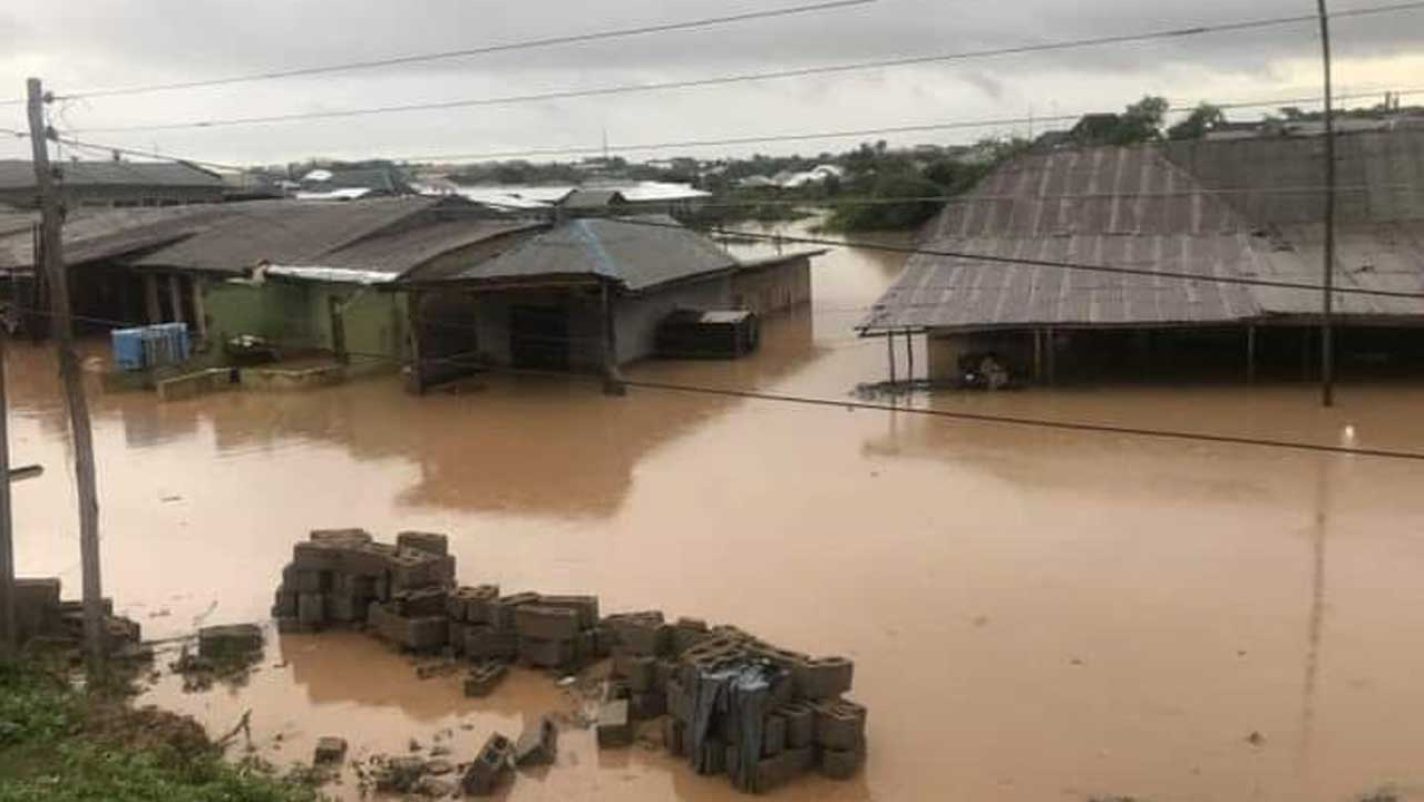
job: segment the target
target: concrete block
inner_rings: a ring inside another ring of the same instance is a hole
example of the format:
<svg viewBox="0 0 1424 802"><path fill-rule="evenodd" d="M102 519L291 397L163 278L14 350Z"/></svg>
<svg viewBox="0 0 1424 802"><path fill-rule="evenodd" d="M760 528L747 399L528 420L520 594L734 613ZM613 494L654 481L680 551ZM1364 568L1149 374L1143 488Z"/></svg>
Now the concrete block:
<svg viewBox="0 0 1424 802"><path fill-rule="evenodd" d="M852 778L863 764L865 757L865 751L863 746L849 749L822 748L820 752L818 767L821 774L831 779L844 780Z"/></svg>
<svg viewBox="0 0 1424 802"><path fill-rule="evenodd" d="M392 593L391 599L387 606L396 614L405 617L448 616L448 590L439 586L414 589L400 590Z"/></svg>
<svg viewBox="0 0 1424 802"><path fill-rule="evenodd" d="M332 591L339 593L344 593L352 596L372 599L376 598L376 577L371 575L357 574L342 572L333 575Z"/></svg>
<svg viewBox="0 0 1424 802"><path fill-rule="evenodd" d="M620 614L606 617L603 622L606 629L610 630L613 636L613 651L616 653L651 656L661 655L669 651L671 643L671 628L665 623L661 612L655 611Z"/></svg>
<svg viewBox="0 0 1424 802"><path fill-rule="evenodd" d="M340 568L342 555L339 548L328 543L320 542L301 542L294 545L292 566L297 570L330 572Z"/></svg>
<svg viewBox="0 0 1424 802"><path fill-rule="evenodd" d="M272 618L295 618L297 614L297 593L284 589L279 589L274 595L274 603L272 609Z"/></svg>
<svg viewBox="0 0 1424 802"><path fill-rule="evenodd" d="M332 573L328 570L312 570L300 568L293 563L284 568L282 586L286 589L296 592L308 592L312 593L325 592L331 588L332 580Z"/></svg>
<svg viewBox="0 0 1424 802"><path fill-rule="evenodd" d="M325 623L325 599L322 593L299 593L298 598L298 611L297 618L304 626L319 626Z"/></svg>
<svg viewBox="0 0 1424 802"><path fill-rule="evenodd" d="M824 748L842 750L863 748L867 712L865 707L848 700L835 700L815 704L815 743Z"/></svg>
<svg viewBox="0 0 1424 802"><path fill-rule="evenodd" d="M513 750L513 744L504 736L497 733L491 735L463 776L461 785L466 794L477 796L487 796L492 795L504 777L509 774Z"/></svg>
<svg viewBox="0 0 1424 802"><path fill-rule="evenodd" d="M368 622L379 637L402 648L414 651L432 651L448 644L449 628L449 619L444 616L403 617L391 611L389 604L374 603L369 607Z"/></svg>
<svg viewBox="0 0 1424 802"><path fill-rule="evenodd" d="M652 689L661 691L666 689L668 682L678 676L678 664L675 660L667 659L661 659L655 662Z"/></svg>
<svg viewBox="0 0 1424 802"><path fill-rule="evenodd" d="M471 698L477 698L487 696L504 678L507 674L507 665L501 662L489 661L473 667L466 676L463 683L464 695Z"/></svg>
<svg viewBox="0 0 1424 802"><path fill-rule="evenodd" d="M411 531L397 533L396 544L399 549L412 549L422 551L441 556L448 556L448 536L441 534Z"/></svg>
<svg viewBox="0 0 1424 802"><path fill-rule="evenodd" d="M699 774L706 775L718 775L726 772L726 744L722 741L713 737L703 739L702 751L696 762L696 769Z"/></svg>
<svg viewBox="0 0 1424 802"><path fill-rule="evenodd" d="M627 700L614 700L603 704L600 709L597 726L597 742L600 748L625 747L631 745L633 740L633 730L629 713L629 704Z"/></svg>
<svg viewBox="0 0 1424 802"><path fill-rule="evenodd" d="M613 666L614 673L626 680L632 692L645 692L653 690L657 659L650 656L621 654L614 657Z"/></svg>
<svg viewBox="0 0 1424 802"><path fill-rule="evenodd" d="M494 620L490 622L499 629L511 631L515 629L515 612L521 605L537 603L540 597L537 593L529 592L525 592L497 598L491 605L492 616Z"/></svg>
<svg viewBox="0 0 1424 802"><path fill-rule="evenodd" d="M376 790L381 793L405 793L413 791L425 773L425 760L417 756L403 756L389 759L376 768Z"/></svg>
<svg viewBox="0 0 1424 802"><path fill-rule="evenodd" d="M358 623L366 621L368 608L372 600L368 597L358 596L344 592L334 591L325 595L325 617L329 622L338 623Z"/></svg>
<svg viewBox="0 0 1424 802"><path fill-rule="evenodd" d="M447 587L454 584L454 558L450 556L441 556L414 549L398 549L394 555L388 558L390 564L389 573L392 593L408 590L438 586Z"/></svg>
<svg viewBox="0 0 1424 802"><path fill-rule="evenodd" d="M309 542L332 546L353 547L363 546L373 542L373 538L369 532L360 528L345 528L341 529L324 529L312 530L309 534Z"/></svg>
<svg viewBox="0 0 1424 802"><path fill-rule="evenodd" d="M314 625L303 624L296 616L291 617L279 617L275 618L276 629L279 634L307 634L317 631L318 627Z"/></svg>
<svg viewBox="0 0 1424 802"><path fill-rule="evenodd" d="M578 628L582 631L596 627L599 622L599 605L597 597L584 595L541 595L539 605L574 610L578 616Z"/></svg>
<svg viewBox="0 0 1424 802"><path fill-rule="evenodd" d="M671 637L671 650L674 655L680 655L688 649L711 636L706 622L700 619L688 618L678 618L673 626Z"/></svg>
<svg viewBox="0 0 1424 802"><path fill-rule="evenodd" d="M542 600L536 604L525 604L515 608L515 629L521 638L530 638L544 640L571 641L578 636L580 631L578 611L573 609L547 606Z"/></svg>
<svg viewBox="0 0 1424 802"><path fill-rule="evenodd" d="M498 622L498 618L496 604L500 597L499 585L485 584L474 587L465 599L465 620L470 623L479 623L493 625Z"/></svg>
<svg viewBox="0 0 1424 802"><path fill-rule="evenodd" d="M518 640L519 658L523 662L536 667L552 668L564 666L572 663L575 657L574 640L556 640L525 637L520 636Z"/></svg>
<svg viewBox="0 0 1424 802"><path fill-rule="evenodd" d="M332 765L341 763L345 758L348 747L347 742L343 738L332 736L323 736L318 739L314 752L314 757L313 761L315 765Z"/></svg>
<svg viewBox="0 0 1424 802"><path fill-rule="evenodd" d="M600 627L581 631L575 640L578 660L592 660L601 659L607 656L606 639Z"/></svg>
<svg viewBox="0 0 1424 802"><path fill-rule="evenodd" d="M836 697L851 690L853 675L853 663L848 659L837 657L826 657L805 660L791 666L792 675L795 683L797 696L809 699L827 699Z"/></svg>
<svg viewBox="0 0 1424 802"><path fill-rule="evenodd" d="M678 680L674 679L668 682L665 689L666 707L668 713L675 718L685 722L691 718L692 704L691 695Z"/></svg>
<svg viewBox="0 0 1424 802"><path fill-rule="evenodd" d="M642 721L652 719L667 714L667 701L665 693L651 691L635 692L629 693L630 715L634 720Z"/></svg>
<svg viewBox="0 0 1424 802"><path fill-rule="evenodd" d="M534 723L526 728L515 744L513 755L514 763L519 766L549 764L555 761L557 750L558 729L550 716L542 716Z"/></svg>
<svg viewBox="0 0 1424 802"><path fill-rule="evenodd" d="M815 739L815 709L809 704L802 702L793 702L775 709L775 713L786 721L786 741L788 748L794 749L812 746Z"/></svg>
<svg viewBox="0 0 1424 802"><path fill-rule="evenodd" d="M518 643L516 633L498 631L494 627L484 624L464 625L463 632L463 654L471 660L496 659L513 660L518 654Z"/></svg>
<svg viewBox="0 0 1424 802"><path fill-rule="evenodd" d="M263 646L263 636L261 628L254 624L231 625L203 627L198 631L199 655L204 658L221 660L248 657L261 653Z"/></svg>
<svg viewBox="0 0 1424 802"><path fill-rule="evenodd" d="M675 756L685 756L684 740L686 732L686 725L678 719L670 716L663 720L663 741L668 754Z"/></svg>
<svg viewBox="0 0 1424 802"><path fill-rule="evenodd" d="M787 744L787 719L781 716L773 714L766 717L763 724L763 734L762 757L773 757L785 751Z"/></svg>

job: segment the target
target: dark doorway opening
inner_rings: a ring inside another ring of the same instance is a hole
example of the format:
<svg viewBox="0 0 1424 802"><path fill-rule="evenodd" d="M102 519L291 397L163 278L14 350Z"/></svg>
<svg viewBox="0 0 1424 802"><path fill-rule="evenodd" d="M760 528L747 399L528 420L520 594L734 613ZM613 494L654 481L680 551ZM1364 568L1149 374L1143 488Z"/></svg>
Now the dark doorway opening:
<svg viewBox="0 0 1424 802"><path fill-rule="evenodd" d="M510 308L510 343L511 359L514 366L522 368L556 370L567 370L570 362L570 336L569 315L565 308L554 306L532 306L518 305Z"/></svg>

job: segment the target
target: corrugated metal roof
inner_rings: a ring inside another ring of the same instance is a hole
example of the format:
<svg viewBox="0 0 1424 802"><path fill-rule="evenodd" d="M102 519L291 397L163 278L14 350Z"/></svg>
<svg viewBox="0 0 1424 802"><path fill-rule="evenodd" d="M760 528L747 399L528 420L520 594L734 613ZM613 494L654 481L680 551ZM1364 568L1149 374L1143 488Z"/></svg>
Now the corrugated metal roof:
<svg viewBox="0 0 1424 802"><path fill-rule="evenodd" d="M598 209L625 203L627 199L622 192L616 189L577 189L563 198L559 205L571 209Z"/></svg>
<svg viewBox="0 0 1424 802"><path fill-rule="evenodd" d="M569 220L542 234L535 236L494 258L440 277L436 280L475 282L503 282L575 277L612 279L634 292L665 283L737 267L737 260L709 239L681 225L666 215ZM416 280L428 280L417 274Z"/></svg>
<svg viewBox="0 0 1424 802"><path fill-rule="evenodd" d="M263 262L291 265L326 264L326 256L433 207L441 202L435 198L403 197L342 202L323 202L271 200L218 205L223 214L193 236L134 261L139 266L242 274Z"/></svg>
<svg viewBox="0 0 1424 802"><path fill-rule="evenodd" d="M216 203L168 207L109 209L101 210L79 209L67 214L63 230L66 262L76 264L115 257L173 242L194 233L220 214L225 207ZM39 213L16 213L0 216L0 269L14 270L33 268L33 226L38 223Z"/></svg>
<svg viewBox="0 0 1424 802"><path fill-rule="evenodd" d="M224 182L219 175L189 164L174 162L143 162L81 161L56 163L61 172L61 185L84 186L119 186L222 187ZM20 189L36 186L32 162L25 160L0 160L0 189Z"/></svg>
<svg viewBox="0 0 1424 802"><path fill-rule="evenodd" d="M1311 162L1310 140L1254 140L1127 148L1089 148L1028 155L1000 168L960 202L951 203L922 233L924 250L1314 285L1320 284L1322 225L1312 220L1305 194L1277 193L1280 188L1319 186L1319 161ZM1114 274L917 253L861 325L868 330L915 328L970 329L1043 326L1103 326L1229 323L1275 316L1319 314L1319 291L1189 281L1171 277ZM1417 132L1350 135L1342 186L1354 181L1366 199L1354 204L1339 231L1337 287L1393 291L1424 292L1424 206L1424 172ZM1424 299L1339 295L1337 305L1344 316L1424 316ZM1406 186L1407 202L1380 184L1385 181ZM1203 164L1211 175L1211 187L1190 172Z"/></svg>

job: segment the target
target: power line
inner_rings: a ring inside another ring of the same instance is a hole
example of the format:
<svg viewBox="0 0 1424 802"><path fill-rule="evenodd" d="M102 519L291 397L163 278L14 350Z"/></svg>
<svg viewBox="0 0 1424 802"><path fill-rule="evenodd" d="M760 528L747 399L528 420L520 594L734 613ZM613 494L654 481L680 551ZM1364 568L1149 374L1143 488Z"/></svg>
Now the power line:
<svg viewBox="0 0 1424 802"><path fill-rule="evenodd" d="M226 127L460 108L502 105L704 87L925 64L1077 49L1154 40L1183 38L1221 32L1231 32L1318 22L1314 14L1277 17L1231 23L1211 24L1134 34L1105 36L1019 46L759 72L734 74L704 78L554 91L539 93L325 111L317 111L193 121L81 129L79 133L106 133ZM1424 0L1354 9L1334 13L1335 18L1360 17L1424 9Z"/></svg>
<svg viewBox="0 0 1424 802"><path fill-rule="evenodd" d="M57 95L54 99L90 99L134 95L263 81L448 60L521 50L680 31L713 26L811 13L873 3L877 0L835 0L809 5L670 23L543 38L453 50L232 76L220 78L83 91ZM23 103L24 99L0 100L0 106Z"/></svg>

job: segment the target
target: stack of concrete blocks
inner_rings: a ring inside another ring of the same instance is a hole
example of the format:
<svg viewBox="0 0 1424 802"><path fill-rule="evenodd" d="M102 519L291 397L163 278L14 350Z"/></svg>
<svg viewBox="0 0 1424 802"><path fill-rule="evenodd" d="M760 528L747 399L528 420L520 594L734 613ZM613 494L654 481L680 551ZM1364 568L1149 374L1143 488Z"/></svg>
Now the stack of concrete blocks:
<svg viewBox="0 0 1424 802"><path fill-rule="evenodd" d="M533 600L515 607L512 611L520 661L529 666L553 669L566 669L599 655L599 609L597 597L588 596L537 595Z"/></svg>
<svg viewBox="0 0 1424 802"><path fill-rule="evenodd" d="M14 597L17 642L22 645L32 641L49 641L57 645L71 644L84 639L84 615L82 601L62 601L61 596L61 581L57 578L20 578L15 580ZM141 627L137 622L115 615L112 599L103 597L100 602L102 615L101 632L105 653L116 654L138 645L141 640Z"/></svg>
<svg viewBox="0 0 1424 802"><path fill-rule="evenodd" d="M604 620L614 654L614 697L625 699L631 720L649 719L667 713L663 723L664 745L670 753L685 758L698 772L742 777L743 790L765 792L813 768L830 778L845 779L857 773L865 758L866 709L842 696L852 688L853 663L841 657L816 658L778 648L731 626L709 628L704 622L687 618L668 625L659 612L612 615ZM748 727L728 714L714 714L707 725L700 754L691 754L693 738L690 729L699 685L710 673L756 665L771 680L766 712L758 727ZM740 772L741 756L751 754L759 755L755 768Z"/></svg>
<svg viewBox="0 0 1424 802"><path fill-rule="evenodd" d="M365 625L384 639L411 651L435 651L448 644L447 594L454 582L455 564L443 535L413 532L400 533L394 545L374 542L370 534L360 529L314 530L307 541L294 546L292 563L285 567L272 612L280 632L314 632L333 625Z"/></svg>

